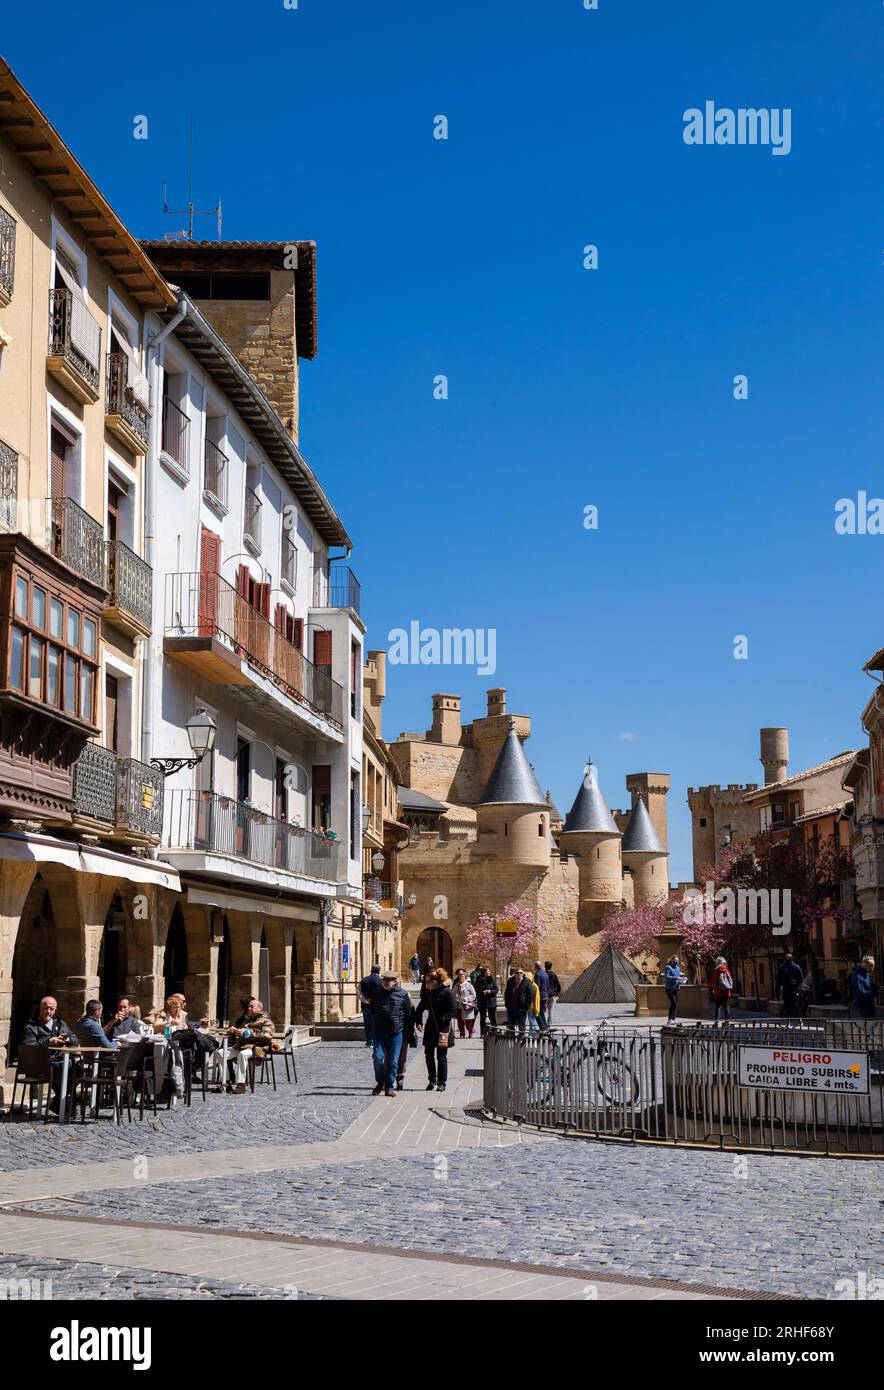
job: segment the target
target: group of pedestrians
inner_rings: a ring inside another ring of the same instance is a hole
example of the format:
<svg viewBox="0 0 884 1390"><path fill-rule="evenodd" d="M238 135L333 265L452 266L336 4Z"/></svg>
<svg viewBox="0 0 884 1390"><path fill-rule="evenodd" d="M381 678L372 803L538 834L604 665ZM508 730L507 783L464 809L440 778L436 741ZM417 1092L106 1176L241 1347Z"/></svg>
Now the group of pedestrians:
<svg viewBox="0 0 884 1390"><path fill-rule="evenodd" d="M535 961L533 973L518 967L511 967L504 997L508 1029L521 1034L549 1031L555 1001L561 993L561 984L551 961Z"/></svg>

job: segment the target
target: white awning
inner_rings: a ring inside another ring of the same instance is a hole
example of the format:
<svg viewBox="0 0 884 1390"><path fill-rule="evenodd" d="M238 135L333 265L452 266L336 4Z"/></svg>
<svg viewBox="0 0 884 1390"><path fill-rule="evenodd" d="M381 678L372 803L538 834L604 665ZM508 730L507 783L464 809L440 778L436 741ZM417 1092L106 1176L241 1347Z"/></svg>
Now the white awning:
<svg viewBox="0 0 884 1390"><path fill-rule="evenodd" d="M150 403L149 386L148 380L138 364L133 347L123 332L113 321L111 325L113 337L128 359L127 383L137 401L147 409Z"/></svg>
<svg viewBox="0 0 884 1390"><path fill-rule="evenodd" d="M267 898L255 897L229 892L224 889L212 889L197 888L187 885L186 890L189 902L229 910L234 910L309 922L315 924L319 922L319 910Z"/></svg>
<svg viewBox="0 0 884 1390"><path fill-rule="evenodd" d="M100 369L100 327L88 308L82 288L67 268L59 256L56 260L58 272L72 297L71 328L71 342L93 368Z"/></svg>
<svg viewBox="0 0 884 1390"><path fill-rule="evenodd" d="M152 884L180 892L181 888L179 874L170 866L92 847L85 849L74 843L47 836L3 832L0 836L0 860L11 860L21 862L46 862L60 864L75 872L92 873L125 879L133 883Z"/></svg>

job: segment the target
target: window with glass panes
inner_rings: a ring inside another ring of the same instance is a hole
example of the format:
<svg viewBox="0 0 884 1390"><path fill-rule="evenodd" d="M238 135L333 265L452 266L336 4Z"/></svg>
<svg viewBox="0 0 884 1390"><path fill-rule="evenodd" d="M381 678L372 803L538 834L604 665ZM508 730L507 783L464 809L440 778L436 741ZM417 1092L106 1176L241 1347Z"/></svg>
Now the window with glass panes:
<svg viewBox="0 0 884 1390"><path fill-rule="evenodd" d="M98 629L96 619L37 577L16 568L13 577L13 620L10 631L8 687L89 724L94 724L98 653Z"/></svg>

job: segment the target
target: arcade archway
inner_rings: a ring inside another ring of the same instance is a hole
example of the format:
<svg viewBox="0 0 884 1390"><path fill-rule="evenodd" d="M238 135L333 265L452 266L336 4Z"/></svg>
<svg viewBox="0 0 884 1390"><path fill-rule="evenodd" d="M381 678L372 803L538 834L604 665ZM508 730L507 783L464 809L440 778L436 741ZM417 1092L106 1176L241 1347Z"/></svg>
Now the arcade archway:
<svg viewBox="0 0 884 1390"><path fill-rule="evenodd" d="M435 926L423 929L417 941L416 949L421 965L421 974L425 972L428 960L432 959L434 965L443 967L450 976L452 971L453 955L451 936L445 928Z"/></svg>

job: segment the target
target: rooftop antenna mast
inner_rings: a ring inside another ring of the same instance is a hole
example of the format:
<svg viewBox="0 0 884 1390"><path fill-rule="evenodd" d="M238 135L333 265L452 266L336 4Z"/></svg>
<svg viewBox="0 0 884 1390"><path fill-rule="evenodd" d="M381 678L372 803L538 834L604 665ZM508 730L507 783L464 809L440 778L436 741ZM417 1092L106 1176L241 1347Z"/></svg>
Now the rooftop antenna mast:
<svg viewBox="0 0 884 1390"><path fill-rule="evenodd" d="M164 240L186 239L193 241L193 221L195 216L215 216L217 220L217 238L219 242L222 238L222 210L220 194L216 205L213 209L201 210L195 208L193 200L193 124L192 117L189 121L188 146L188 203L185 209L176 210L169 207L167 199L167 186L164 182L163 211L165 216L187 216L187 227L165 235Z"/></svg>

